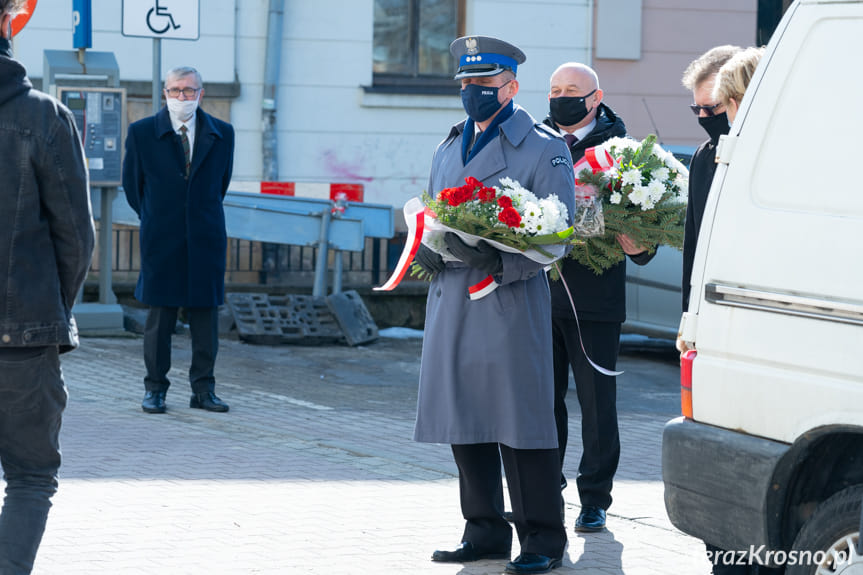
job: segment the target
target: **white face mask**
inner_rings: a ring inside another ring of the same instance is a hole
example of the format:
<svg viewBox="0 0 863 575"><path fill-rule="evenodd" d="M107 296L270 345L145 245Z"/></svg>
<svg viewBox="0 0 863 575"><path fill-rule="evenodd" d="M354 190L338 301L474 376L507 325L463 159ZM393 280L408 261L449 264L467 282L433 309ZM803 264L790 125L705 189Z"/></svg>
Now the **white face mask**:
<svg viewBox="0 0 863 575"><path fill-rule="evenodd" d="M167 98L167 105L170 115L174 118L182 122L185 122L192 118L198 107L198 100L197 98L190 100L180 100L176 98Z"/></svg>

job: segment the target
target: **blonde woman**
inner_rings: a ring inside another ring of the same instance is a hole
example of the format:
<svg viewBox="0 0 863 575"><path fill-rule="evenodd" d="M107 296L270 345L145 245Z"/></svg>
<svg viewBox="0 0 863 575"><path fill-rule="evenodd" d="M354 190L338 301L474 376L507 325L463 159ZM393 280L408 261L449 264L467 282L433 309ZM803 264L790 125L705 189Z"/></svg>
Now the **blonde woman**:
<svg viewBox="0 0 863 575"><path fill-rule="evenodd" d="M719 102L725 107L729 123L733 123L744 94L764 51L763 47L751 47L738 52L727 61L720 69L715 82L713 95L715 100Z"/></svg>

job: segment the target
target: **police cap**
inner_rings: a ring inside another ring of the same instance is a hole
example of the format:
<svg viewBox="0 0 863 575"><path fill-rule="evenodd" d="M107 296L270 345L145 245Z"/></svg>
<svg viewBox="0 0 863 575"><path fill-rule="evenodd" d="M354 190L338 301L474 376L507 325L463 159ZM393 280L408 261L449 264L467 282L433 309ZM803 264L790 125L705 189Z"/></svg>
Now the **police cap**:
<svg viewBox="0 0 863 575"><path fill-rule="evenodd" d="M457 39L450 44L450 52L458 61L458 69L454 78L459 79L469 77L493 76L509 70L516 75L517 66L525 61L526 57L520 49L510 43L492 37L482 36L466 36Z"/></svg>

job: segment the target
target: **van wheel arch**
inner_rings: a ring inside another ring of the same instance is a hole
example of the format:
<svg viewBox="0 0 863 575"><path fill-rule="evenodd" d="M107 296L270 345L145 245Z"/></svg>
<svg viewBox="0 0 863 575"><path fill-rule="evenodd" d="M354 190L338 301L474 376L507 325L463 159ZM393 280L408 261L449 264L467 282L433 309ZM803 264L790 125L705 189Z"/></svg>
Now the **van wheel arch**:
<svg viewBox="0 0 863 575"><path fill-rule="evenodd" d="M770 541L774 548L789 549L803 526L816 511L821 504L836 494L852 486L863 485L863 429L850 426L831 426L814 430L806 434L793 445L776 469L772 483L774 488L768 496L768 519L772 524Z"/></svg>

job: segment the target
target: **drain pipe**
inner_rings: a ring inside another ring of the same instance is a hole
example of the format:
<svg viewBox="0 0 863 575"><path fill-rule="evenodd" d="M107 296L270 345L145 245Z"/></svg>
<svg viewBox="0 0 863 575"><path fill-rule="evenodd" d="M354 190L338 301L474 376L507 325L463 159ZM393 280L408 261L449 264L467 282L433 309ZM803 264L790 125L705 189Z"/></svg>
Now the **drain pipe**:
<svg viewBox="0 0 863 575"><path fill-rule="evenodd" d="M277 96L279 80L281 47L283 23L283 0L269 0L268 27L265 61L265 68L262 107L262 176L264 181L277 181L279 176L278 166Z"/></svg>
<svg viewBox="0 0 863 575"><path fill-rule="evenodd" d="M261 118L262 136L262 167L261 180L266 181L278 181L279 177L277 109L283 18L283 0L269 0L268 20L265 59L264 82L262 98L262 114ZM266 284L268 271L277 269L280 249L277 244L263 243L262 247L263 269L260 273L262 283Z"/></svg>

